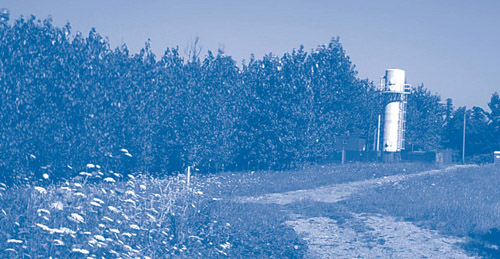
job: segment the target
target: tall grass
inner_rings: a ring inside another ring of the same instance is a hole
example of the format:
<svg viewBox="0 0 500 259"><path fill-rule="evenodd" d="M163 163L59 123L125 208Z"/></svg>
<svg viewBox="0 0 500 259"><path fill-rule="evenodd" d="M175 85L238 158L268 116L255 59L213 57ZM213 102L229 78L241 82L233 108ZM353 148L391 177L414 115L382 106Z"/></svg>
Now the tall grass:
<svg viewBox="0 0 500 259"><path fill-rule="evenodd" d="M343 165L337 164L315 165L300 169L288 171L276 171L244 172L238 173L228 172L205 176L198 176L195 181L202 185L201 188L203 188L212 195L233 197L234 196L254 196L272 193L316 188L322 186L350 182L376 178L398 174L406 174L424 171L436 168L435 164L416 163L382 164L378 163L352 163Z"/></svg>
<svg viewBox="0 0 500 259"><path fill-rule="evenodd" d="M196 230L190 228L188 220L198 213L201 192L194 190L188 190L182 177L174 177L162 179L155 179L147 177L122 176L118 174L105 175L101 171L90 173L84 172L80 179L44 186L23 185L23 186L2 187L0 201L2 205L0 221L0 253L5 257L15 257L43 255L51 255L64 258L82 255L93 257L123 257L148 256L154 258L166 255L180 255L187 252L188 248L198 247L197 242L203 238L198 236Z"/></svg>
<svg viewBox="0 0 500 259"><path fill-rule="evenodd" d="M495 254L499 257L500 236L490 239L500 228L500 167L492 165L484 165L475 167L463 168L451 171L446 174L438 174L415 178L402 182L378 187L355 195L344 204L358 212L374 212L393 215L405 220L412 221L426 228L438 230L443 234L470 238L469 248L473 247L480 252L488 251L489 255Z"/></svg>
<svg viewBox="0 0 500 259"><path fill-rule="evenodd" d="M1 184L0 191L0 257L4 258L49 256L61 258L85 257L158 258L172 257L191 258L222 257L300 257L304 246L293 230L282 224L285 215L279 209L272 206L233 203L218 196L206 195L205 190L209 188L225 188L231 185L231 181L211 183L196 181L188 189L184 175L159 179L145 176L126 176L93 168L73 179L55 184L27 184L8 186Z"/></svg>
<svg viewBox="0 0 500 259"><path fill-rule="evenodd" d="M278 205L243 203L234 202L234 196L250 195L255 196L273 192L281 192L367 179L402 173L409 173L430 169L433 165L410 164L386 165L374 164L317 165L301 170L282 172L256 172L224 173L213 175L195 175L191 181L191 186L187 189L185 176L158 178L143 176L122 175L91 165L77 177L56 183L48 183L51 177L32 184L0 185L0 257L54 257L61 258L86 257L158 258L171 257L196 258L216 257L275 258L301 258L305 253L306 245L286 223L290 213Z"/></svg>

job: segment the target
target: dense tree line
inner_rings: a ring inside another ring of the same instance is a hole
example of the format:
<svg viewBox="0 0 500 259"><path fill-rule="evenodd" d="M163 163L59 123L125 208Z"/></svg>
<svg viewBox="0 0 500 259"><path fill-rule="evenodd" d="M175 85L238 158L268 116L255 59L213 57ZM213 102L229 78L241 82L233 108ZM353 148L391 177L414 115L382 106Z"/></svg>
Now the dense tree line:
<svg viewBox="0 0 500 259"><path fill-rule="evenodd" d="M307 53L303 47L279 57L270 53L261 59L251 58L248 63L238 67L235 61L220 50L216 53L209 52L203 59L195 54L186 58L179 54L179 48L168 48L160 58L153 55L149 41L139 53L130 53L125 45L112 50L107 40L92 29L86 37L78 32L73 35L69 24L61 28L52 25L50 18L42 21L32 17L10 21L5 13L0 20L0 170L3 175L35 175L47 172L62 176L73 175L90 163L126 173L138 171L162 174L180 172L191 164L204 171L255 169L283 169L327 159L332 155L335 136L342 134L358 134L372 141L375 133L377 117L382 108L381 98L372 83L358 78L355 68L337 38ZM442 132L450 132L460 110L447 117L438 97L420 85L409 99L408 143L427 149L440 149L442 144L453 148L454 142L446 137L442 140ZM486 118L497 121L491 124L498 136L498 108ZM477 111L474 118L481 121L481 111Z"/></svg>
<svg viewBox="0 0 500 259"><path fill-rule="evenodd" d="M447 108L444 125L442 128L442 136L441 143L443 147L462 152L464 121L464 115L466 124L465 145L465 150L466 162L492 162L492 152L500 149L500 98L497 92L492 94L488 107L490 111L487 111L479 107L473 107L467 110L465 106L454 110L451 98L447 102Z"/></svg>

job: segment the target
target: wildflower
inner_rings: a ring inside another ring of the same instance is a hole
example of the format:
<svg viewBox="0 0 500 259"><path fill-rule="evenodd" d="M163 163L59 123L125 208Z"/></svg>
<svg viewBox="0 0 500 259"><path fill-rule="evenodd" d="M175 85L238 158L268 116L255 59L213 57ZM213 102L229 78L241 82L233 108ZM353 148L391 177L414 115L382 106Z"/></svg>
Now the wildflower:
<svg viewBox="0 0 500 259"><path fill-rule="evenodd" d="M106 241L104 237L100 235L94 235L94 238L97 240L104 242Z"/></svg>
<svg viewBox="0 0 500 259"><path fill-rule="evenodd" d="M55 239L53 240L56 246L63 246L64 244L64 242L63 241L58 239Z"/></svg>
<svg viewBox="0 0 500 259"><path fill-rule="evenodd" d="M85 255L89 254L89 251L85 249L74 248L73 247L72 252L85 254Z"/></svg>
<svg viewBox="0 0 500 259"><path fill-rule="evenodd" d="M225 255L226 257L227 255L227 253L223 252L223 251L216 248L215 250L220 253Z"/></svg>
<svg viewBox="0 0 500 259"><path fill-rule="evenodd" d="M108 221L113 222L113 219L110 218L106 216L104 216L103 219Z"/></svg>
<svg viewBox="0 0 500 259"><path fill-rule="evenodd" d="M87 172L80 172L79 175L91 177L89 176L92 176L92 174Z"/></svg>
<svg viewBox="0 0 500 259"><path fill-rule="evenodd" d="M228 242L227 242L223 244L218 245L221 247L225 250L226 249L230 248L231 246L232 245Z"/></svg>
<svg viewBox="0 0 500 259"><path fill-rule="evenodd" d="M62 203L63 202L58 201L53 203L52 202L51 207L57 210L63 210L63 206L64 207Z"/></svg>
<svg viewBox="0 0 500 259"><path fill-rule="evenodd" d="M93 164L87 164L86 167L89 168L95 168L95 165Z"/></svg>
<svg viewBox="0 0 500 259"><path fill-rule="evenodd" d="M146 190L146 186L142 184L140 186L141 191L142 190Z"/></svg>
<svg viewBox="0 0 500 259"><path fill-rule="evenodd" d="M103 202L102 200L97 198L93 198L93 200L99 203L104 204L104 200Z"/></svg>
<svg viewBox="0 0 500 259"><path fill-rule="evenodd" d="M101 204L100 204L96 202L93 201L89 203L93 206L100 207L101 207Z"/></svg>
<svg viewBox="0 0 500 259"><path fill-rule="evenodd" d="M76 213L71 213L71 216L67 218L77 223L85 223L84 218L80 215Z"/></svg>
<svg viewBox="0 0 500 259"><path fill-rule="evenodd" d="M109 229L109 231L114 233L118 234L121 232L117 229Z"/></svg>
<svg viewBox="0 0 500 259"><path fill-rule="evenodd" d="M136 193L132 190L128 190L124 193L135 197L136 197Z"/></svg>
<svg viewBox="0 0 500 259"><path fill-rule="evenodd" d="M136 230L140 230L140 227L139 226L135 224L131 224L130 227L131 228Z"/></svg>
<svg viewBox="0 0 500 259"><path fill-rule="evenodd" d="M14 243L21 244L24 242L21 240L13 239L9 239L8 238L7 243Z"/></svg>
<svg viewBox="0 0 500 259"><path fill-rule="evenodd" d="M105 182L114 183L116 182L113 178L109 177L108 177L104 179Z"/></svg>
<svg viewBox="0 0 500 259"><path fill-rule="evenodd" d="M78 192L73 195L78 196L80 196L84 198L86 198L86 195L84 193Z"/></svg>
<svg viewBox="0 0 500 259"><path fill-rule="evenodd" d="M42 212L50 215L50 211L49 211L45 209L38 209L37 212L38 215L41 215Z"/></svg>
<svg viewBox="0 0 500 259"><path fill-rule="evenodd" d="M36 186L34 187L36 191L37 191L41 194L46 194L47 192L45 188Z"/></svg>
<svg viewBox="0 0 500 259"><path fill-rule="evenodd" d="M136 202L130 199L128 199L123 202L127 202L133 204L135 206L136 206Z"/></svg>
<svg viewBox="0 0 500 259"><path fill-rule="evenodd" d="M156 218L152 215L148 213L145 214L153 221L156 222Z"/></svg>
<svg viewBox="0 0 500 259"><path fill-rule="evenodd" d="M132 234L131 234L127 232L123 233L122 235L130 238L131 236L132 238Z"/></svg>
<svg viewBox="0 0 500 259"><path fill-rule="evenodd" d="M115 208L117 207L112 206L108 206L108 209L112 211L113 212L117 213L120 212L119 209Z"/></svg>
<svg viewBox="0 0 500 259"><path fill-rule="evenodd" d="M46 173L45 173L42 175L44 179L49 179L49 175Z"/></svg>

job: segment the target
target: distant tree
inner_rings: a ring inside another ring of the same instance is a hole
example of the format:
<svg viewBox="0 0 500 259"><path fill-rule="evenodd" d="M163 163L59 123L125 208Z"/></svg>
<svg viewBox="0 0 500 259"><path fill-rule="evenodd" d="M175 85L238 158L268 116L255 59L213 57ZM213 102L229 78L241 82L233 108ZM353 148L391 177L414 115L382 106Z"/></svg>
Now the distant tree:
<svg viewBox="0 0 500 259"><path fill-rule="evenodd" d="M489 154L493 151L494 147L494 142L493 133L489 125L489 114L483 109L479 107L473 107L472 110L468 111L467 116L468 121L466 131L466 155L471 156L483 154Z"/></svg>
<svg viewBox="0 0 500 259"><path fill-rule="evenodd" d="M465 107L461 107L453 113L453 116L445 126L443 131L442 140L443 147L456 150L461 152L462 150L464 112L466 115L466 130L465 155L468 157L491 153L494 147L494 137L490 125L489 114L480 107L474 107L470 110L466 110Z"/></svg>
<svg viewBox="0 0 500 259"><path fill-rule="evenodd" d="M441 135L442 128L446 112L440 103L440 97L437 95L432 93L421 84L416 87L408 97L407 114L406 143L406 150L435 150L440 149ZM451 100L448 104L451 105Z"/></svg>
<svg viewBox="0 0 500 259"><path fill-rule="evenodd" d="M490 126L492 137L491 142L492 140L493 148L496 150L500 150L500 99L499 95L497 92L493 93L489 103L488 104L489 109L490 107L491 112L489 115L490 122Z"/></svg>

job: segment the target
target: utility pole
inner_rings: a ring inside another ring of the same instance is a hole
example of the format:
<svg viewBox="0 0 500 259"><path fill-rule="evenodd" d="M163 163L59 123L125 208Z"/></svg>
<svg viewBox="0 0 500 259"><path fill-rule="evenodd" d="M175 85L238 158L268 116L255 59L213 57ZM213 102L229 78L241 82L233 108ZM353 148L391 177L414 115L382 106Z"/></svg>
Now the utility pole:
<svg viewBox="0 0 500 259"><path fill-rule="evenodd" d="M465 164L465 149L466 133L466 107L464 107L464 111L463 126L463 137L462 154L462 163Z"/></svg>
<svg viewBox="0 0 500 259"><path fill-rule="evenodd" d="M378 152L380 150L379 146L380 142L380 132L381 120L381 116L379 113L378 117L378 121L377 134L376 151Z"/></svg>

